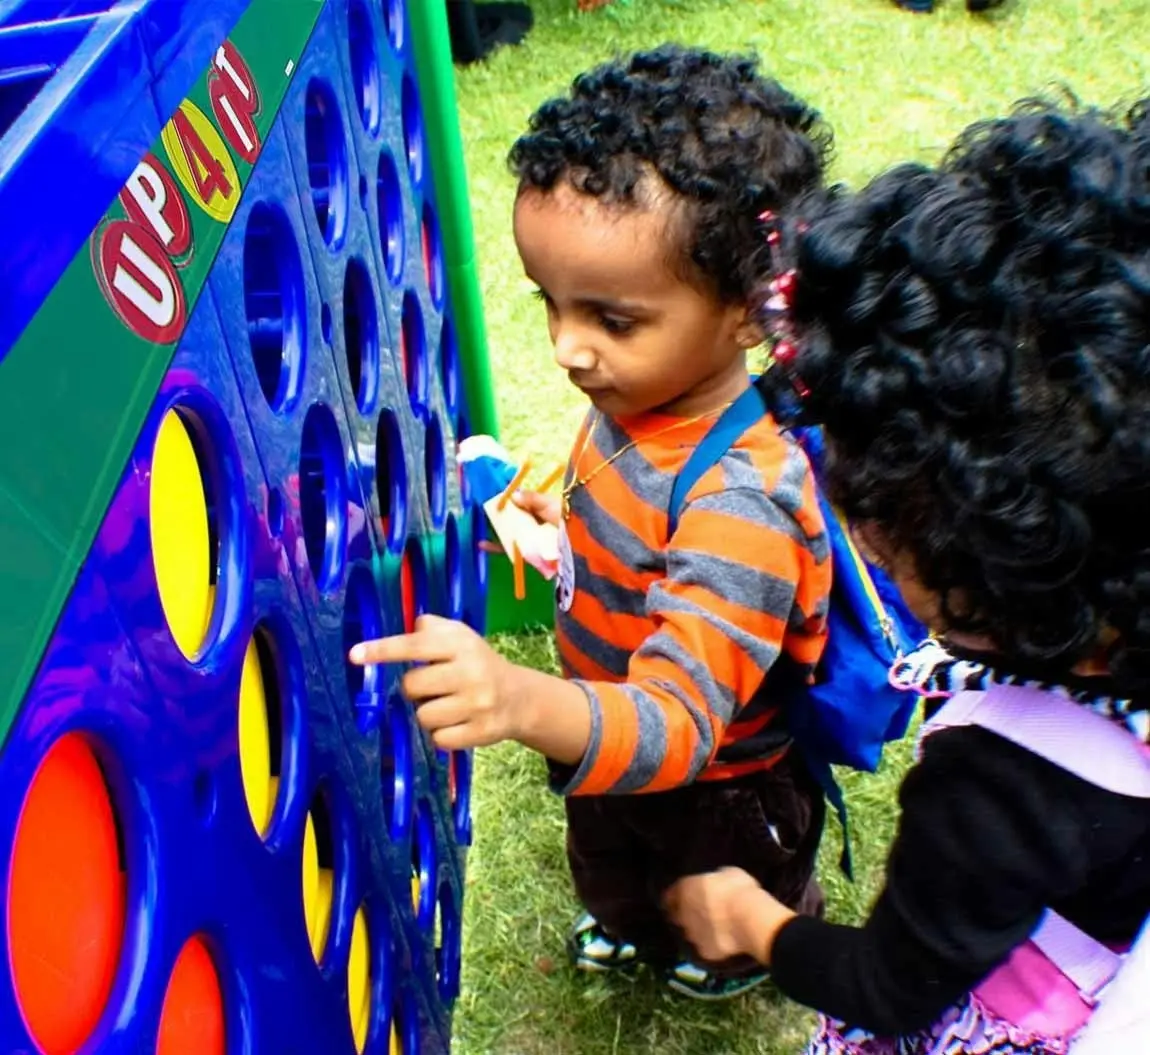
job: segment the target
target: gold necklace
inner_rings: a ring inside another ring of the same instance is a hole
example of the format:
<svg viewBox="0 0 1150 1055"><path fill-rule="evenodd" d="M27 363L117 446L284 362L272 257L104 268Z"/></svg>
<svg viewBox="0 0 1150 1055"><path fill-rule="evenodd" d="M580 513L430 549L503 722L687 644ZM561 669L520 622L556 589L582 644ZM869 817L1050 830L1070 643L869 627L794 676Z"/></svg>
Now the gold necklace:
<svg viewBox="0 0 1150 1055"><path fill-rule="evenodd" d="M653 439L679 428L688 426L711 416L719 414L726 410L732 403L728 402L721 407L705 412L685 420L677 421L654 432L631 440L599 464L582 478L577 475L582 458L603 415L597 411L596 416L586 433L573 464L573 480L561 490L561 510L564 521L569 518L571 510L571 497L575 490L582 486L586 486L591 480L625 453L642 442Z"/></svg>

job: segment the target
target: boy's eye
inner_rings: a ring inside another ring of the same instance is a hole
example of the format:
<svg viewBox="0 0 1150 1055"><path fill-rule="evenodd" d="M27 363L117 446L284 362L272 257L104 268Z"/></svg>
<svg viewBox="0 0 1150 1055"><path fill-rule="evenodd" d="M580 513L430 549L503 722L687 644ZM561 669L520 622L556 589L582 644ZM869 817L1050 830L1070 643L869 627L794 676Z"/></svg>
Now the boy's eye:
<svg viewBox="0 0 1150 1055"><path fill-rule="evenodd" d="M540 288L536 288L531 291L531 296L535 299L544 303L549 303L549 299L546 293Z"/></svg>
<svg viewBox="0 0 1150 1055"><path fill-rule="evenodd" d="M631 332L634 328L635 324L634 320L608 314L600 315L600 324L607 333L617 336L622 336Z"/></svg>

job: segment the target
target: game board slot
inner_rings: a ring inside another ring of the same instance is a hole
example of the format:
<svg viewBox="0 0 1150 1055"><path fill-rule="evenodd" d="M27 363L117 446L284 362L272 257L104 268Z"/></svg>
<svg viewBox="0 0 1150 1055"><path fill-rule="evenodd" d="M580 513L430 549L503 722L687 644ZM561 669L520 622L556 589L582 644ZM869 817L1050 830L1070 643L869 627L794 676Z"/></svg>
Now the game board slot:
<svg viewBox="0 0 1150 1055"><path fill-rule="evenodd" d="M427 405L429 383L426 333L422 311L417 296L410 290L405 293L402 307L401 328L401 359L412 409L421 409Z"/></svg>
<svg viewBox="0 0 1150 1055"><path fill-rule="evenodd" d="M459 351L454 325L449 317L444 317L440 335L439 367L447 413L457 436L461 436L459 425L461 389Z"/></svg>
<svg viewBox="0 0 1150 1055"><path fill-rule="evenodd" d="M205 939L197 935L186 943L178 956L168 984L162 1008L155 1055L223 1055L227 1049L225 1009L219 975Z"/></svg>
<svg viewBox="0 0 1150 1055"><path fill-rule="evenodd" d="M371 412L377 400L380 382L380 347L378 318L372 280L363 262L356 258L351 258L346 268L343 294L343 316L346 359L349 377L359 411L365 415Z"/></svg>
<svg viewBox="0 0 1150 1055"><path fill-rule="evenodd" d="M413 730L407 704L398 692L391 695L388 701L386 720L381 724L380 739L380 775L382 802L391 838L394 842L403 843L410 837L413 812L414 765Z"/></svg>
<svg viewBox="0 0 1150 1055"><path fill-rule="evenodd" d="M325 957L333 927L335 884L337 867L335 833L330 797L321 789L313 798L305 824L302 861L302 887L305 925L312 953L318 964Z"/></svg>
<svg viewBox="0 0 1150 1055"><path fill-rule="evenodd" d="M334 248L341 246L345 238L349 203L349 171L343 122L335 95L328 82L314 77L306 88L304 125L306 155L310 193L318 227L325 243Z"/></svg>
<svg viewBox="0 0 1150 1055"><path fill-rule="evenodd" d="M429 804L421 799L416 805L411 858L411 881L413 909L420 927L426 932L430 932L434 925L436 898L437 853L434 824Z"/></svg>
<svg viewBox="0 0 1150 1055"><path fill-rule="evenodd" d="M440 885L436 910L435 927L435 946L436 978L441 999L446 1003L451 1003L458 996L461 971L461 927L459 910L456 904L453 891L449 881L445 879Z"/></svg>
<svg viewBox="0 0 1150 1055"><path fill-rule="evenodd" d="M429 203L424 204L421 222L421 240L423 261L425 274L432 300L437 309L442 309L444 298L444 269L443 250L438 223L434 212Z"/></svg>
<svg viewBox="0 0 1150 1055"><path fill-rule="evenodd" d="M426 559L420 541L413 537L408 540L405 547L400 576L400 596L404 633L414 633L416 619L429 611L429 583Z"/></svg>
<svg viewBox="0 0 1150 1055"><path fill-rule="evenodd" d="M298 398L303 372L304 289L299 250L286 216L278 206L259 201L251 211L245 233L243 264L244 303L251 354L261 389L270 407L277 412L289 411Z"/></svg>
<svg viewBox="0 0 1150 1055"><path fill-rule="evenodd" d="M452 813L455 838L458 843L465 844L470 841L471 829L470 808L471 804L472 762L472 755L464 750L451 753L450 763L452 775L451 786Z"/></svg>
<svg viewBox="0 0 1150 1055"><path fill-rule="evenodd" d="M381 521L381 529L389 549L395 552L401 550L407 533L408 515L407 495L408 485L405 454L398 419L391 409L384 409L377 420L375 453L376 495Z"/></svg>
<svg viewBox="0 0 1150 1055"><path fill-rule="evenodd" d="M357 1053L362 1053L366 1047L371 1016L373 998L372 945L368 924L368 917L364 906L359 906L353 923L347 975L348 1004L354 1044Z"/></svg>
<svg viewBox="0 0 1150 1055"><path fill-rule="evenodd" d="M401 108L404 142L409 174L413 185L417 190L421 189L424 177L425 153L425 137L418 93L414 82L410 76L405 74L402 81L401 96Z"/></svg>
<svg viewBox="0 0 1150 1055"><path fill-rule="evenodd" d="M7 888L8 960L18 1003L27 1028L43 1055L72 1055L84 1045L101 1018L112 989L123 942L126 910L126 879L124 835L106 776L92 744L81 732L62 735L45 754L31 780L16 827Z"/></svg>
<svg viewBox="0 0 1150 1055"><path fill-rule="evenodd" d="M443 527L447 511L447 467L443 431L438 415L432 413L428 417L425 433L424 454L424 478L430 513L433 527L438 530Z"/></svg>
<svg viewBox="0 0 1150 1055"><path fill-rule="evenodd" d="M335 417L327 406L317 403L310 408L305 418L302 435L299 474L300 514L308 562L313 578L320 589L326 591L336 586L342 578L346 557L347 523L347 483L342 441Z"/></svg>
<svg viewBox="0 0 1150 1055"><path fill-rule="evenodd" d="M487 586L487 553L482 544L486 540L487 532L487 519L483 506L476 502L471 505L470 510L471 528L471 543L473 567L477 588L481 595L485 594Z"/></svg>
<svg viewBox="0 0 1150 1055"><path fill-rule="evenodd" d="M447 515L445 527L444 569L446 604L445 616L451 619L458 620L462 618L464 606L464 587L461 548L458 524L454 515Z"/></svg>
<svg viewBox="0 0 1150 1055"><path fill-rule="evenodd" d="M371 19L363 0L351 0L348 6L348 47L354 94L364 130L373 136L378 135L381 113L381 82L379 61Z"/></svg>
<svg viewBox="0 0 1150 1055"><path fill-rule="evenodd" d="M285 672L270 628L262 623L257 625L246 652L242 671L238 709L239 751L242 783L249 812L256 831L263 839L268 837L279 799L288 745L285 736L285 700L288 695L280 681Z"/></svg>
<svg viewBox="0 0 1150 1055"><path fill-rule="evenodd" d="M385 28L390 43L396 52L402 52L406 42L404 0L381 0L381 4Z"/></svg>
<svg viewBox="0 0 1150 1055"><path fill-rule="evenodd" d="M215 605L220 555L220 539L217 512L221 504L205 447L209 441L203 422L186 407L169 408L160 422L152 452L149 504L149 519L152 559L161 606L174 642L185 657L192 660L200 654L209 632Z"/></svg>
<svg viewBox="0 0 1150 1055"><path fill-rule="evenodd" d="M389 281L397 285L402 279L404 267L404 240L403 197L396 164L390 153L383 149L379 155L376 184L376 199L379 219L381 247L383 254L385 268Z"/></svg>
<svg viewBox="0 0 1150 1055"><path fill-rule="evenodd" d="M357 563L349 575L345 599L343 626L343 642L345 655L356 643L384 636L385 631L373 575L369 566ZM351 704L354 709L361 694L374 695L381 691L381 667L374 665L365 667L345 661L347 687Z"/></svg>

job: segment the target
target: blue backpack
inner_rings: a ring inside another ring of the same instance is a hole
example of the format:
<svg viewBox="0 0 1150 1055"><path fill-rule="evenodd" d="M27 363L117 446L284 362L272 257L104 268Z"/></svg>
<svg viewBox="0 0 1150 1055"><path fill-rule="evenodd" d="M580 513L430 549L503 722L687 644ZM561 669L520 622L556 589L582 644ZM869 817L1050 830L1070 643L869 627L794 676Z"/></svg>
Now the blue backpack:
<svg viewBox="0 0 1150 1055"><path fill-rule="evenodd" d="M831 768L835 764L873 773L878 766L884 743L904 736L917 703L917 695L891 687L887 675L895 659L917 645L928 633L906 608L891 580L859 554L839 514L819 487L819 499L829 537L833 574L826 646L813 683L782 689L789 734L838 815L843 829L843 853L840 864L847 876L853 878L845 800ZM725 411L699 443L674 481L668 511L668 534L673 534L687 495L700 478L716 464L745 431L761 420L767 409L762 393L754 384ZM807 454L818 480L823 459L822 435L819 429L795 429L792 433Z"/></svg>

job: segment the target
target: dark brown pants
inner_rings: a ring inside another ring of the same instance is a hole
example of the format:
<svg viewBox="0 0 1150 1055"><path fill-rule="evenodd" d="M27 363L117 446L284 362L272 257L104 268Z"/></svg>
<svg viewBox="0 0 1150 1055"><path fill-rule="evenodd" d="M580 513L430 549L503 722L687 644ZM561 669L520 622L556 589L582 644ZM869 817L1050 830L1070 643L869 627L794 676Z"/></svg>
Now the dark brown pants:
<svg viewBox="0 0 1150 1055"><path fill-rule="evenodd" d="M647 962L670 965L684 956L702 962L662 912L661 897L678 878L731 866L742 868L784 904L804 914L822 915L823 895L812 874L825 819L823 794L793 750L770 771L721 782L701 782L662 793L595 797L572 797L567 800L568 856L578 897L613 937L631 942ZM708 966L724 974L744 973L752 964L745 957Z"/></svg>

